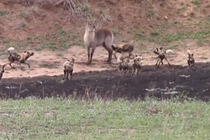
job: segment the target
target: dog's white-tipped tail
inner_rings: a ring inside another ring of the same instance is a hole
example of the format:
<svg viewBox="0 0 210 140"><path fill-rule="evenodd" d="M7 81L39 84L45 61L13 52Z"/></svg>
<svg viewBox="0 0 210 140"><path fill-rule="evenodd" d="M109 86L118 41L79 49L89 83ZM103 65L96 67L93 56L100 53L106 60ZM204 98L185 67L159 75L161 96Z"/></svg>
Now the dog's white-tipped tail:
<svg viewBox="0 0 210 140"><path fill-rule="evenodd" d="M173 53L173 50L169 49L165 51L167 52L165 53Z"/></svg>

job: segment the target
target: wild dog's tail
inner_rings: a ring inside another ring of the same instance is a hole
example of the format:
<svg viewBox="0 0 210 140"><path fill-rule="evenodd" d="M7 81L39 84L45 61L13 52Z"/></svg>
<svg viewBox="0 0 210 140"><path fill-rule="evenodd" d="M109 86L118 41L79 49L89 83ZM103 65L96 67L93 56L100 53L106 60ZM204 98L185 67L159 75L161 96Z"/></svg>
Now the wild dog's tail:
<svg viewBox="0 0 210 140"><path fill-rule="evenodd" d="M166 53L173 53L173 50L168 49L167 51L166 49Z"/></svg>

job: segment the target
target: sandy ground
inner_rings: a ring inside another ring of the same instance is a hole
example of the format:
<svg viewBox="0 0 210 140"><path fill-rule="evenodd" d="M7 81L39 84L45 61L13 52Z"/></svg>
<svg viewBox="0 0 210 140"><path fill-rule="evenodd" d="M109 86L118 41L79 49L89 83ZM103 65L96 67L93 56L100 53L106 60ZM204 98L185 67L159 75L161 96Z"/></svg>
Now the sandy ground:
<svg viewBox="0 0 210 140"><path fill-rule="evenodd" d="M37 51L32 51L36 54L28 59L31 66L29 69L27 65L21 65L21 67L17 64L12 64L17 68L11 69L8 65L4 74L3 78L26 77L30 77L46 75L50 76L63 74L63 64L67 58L71 58L71 57L75 58L74 72L82 72L95 71L110 70L117 69L116 59L113 58L113 64L110 65L106 63L108 57L108 53L104 48L100 47L97 48L93 57L93 61L91 65L86 65L85 63L87 60L87 53L85 48L80 46L75 46L65 51L51 51L47 50ZM187 49L194 53L195 61L205 63L210 61L210 56L209 58L210 51L207 46L205 47L199 47L189 43L186 47L173 50L173 53L167 54L168 59L171 64L176 65L187 66ZM149 49L149 47L143 50L134 49L134 53L143 55L142 65L155 65L157 56L153 53L154 47ZM1 55L0 65L2 65L9 62L7 61L8 54Z"/></svg>

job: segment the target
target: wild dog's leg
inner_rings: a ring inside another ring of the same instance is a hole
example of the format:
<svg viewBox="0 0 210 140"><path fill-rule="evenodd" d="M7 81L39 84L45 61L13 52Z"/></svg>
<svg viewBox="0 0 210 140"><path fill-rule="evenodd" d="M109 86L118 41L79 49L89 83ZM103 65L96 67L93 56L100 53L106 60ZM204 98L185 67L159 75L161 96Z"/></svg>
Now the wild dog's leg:
<svg viewBox="0 0 210 140"><path fill-rule="evenodd" d="M66 73L66 77L68 81L69 79L69 71L67 69Z"/></svg>
<svg viewBox="0 0 210 140"><path fill-rule="evenodd" d="M115 50L113 53L113 54L115 58L116 59L117 59L116 52Z"/></svg>
<svg viewBox="0 0 210 140"><path fill-rule="evenodd" d="M165 56L165 59L168 63L170 67L171 65Z"/></svg>
<svg viewBox="0 0 210 140"><path fill-rule="evenodd" d="M9 64L12 69L16 69L14 68L16 67L12 66L12 63L9 63Z"/></svg>
<svg viewBox="0 0 210 140"><path fill-rule="evenodd" d="M30 67L29 63L23 62L22 63L23 64L24 64L28 65L29 69ZM20 64L21 66L21 62Z"/></svg>
<svg viewBox="0 0 210 140"><path fill-rule="evenodd" d="M64 81L67 73L66 72L66 70L63 70L64 74L63 79Z"/></svg>
<svg viewBox="0 0 210 140"><path fill-rule="evenodd" d="M72 81L73 75L72 77L73 71L71 71L70 74L70 78Z"/></svg>
<svg viewBox="0 0 210 140"><path fill-rule="evenodd" d="M157 66L160 60L159 57L155 65L156 66Z"/></svg>

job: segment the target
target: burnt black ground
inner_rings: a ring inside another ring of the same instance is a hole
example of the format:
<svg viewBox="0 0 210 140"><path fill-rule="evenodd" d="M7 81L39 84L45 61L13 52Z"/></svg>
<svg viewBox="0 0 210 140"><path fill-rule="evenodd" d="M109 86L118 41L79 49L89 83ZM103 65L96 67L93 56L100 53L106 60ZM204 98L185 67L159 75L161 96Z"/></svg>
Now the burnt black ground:
<svg viewBox="0 0 210 140"><path fill-rule="evenodd" d="M142 73L138 76L125 75L116 70L109 71L95 72L82 72L73 74L73 79L62 83L62 75L56 76L46 76L27 78L3 79L0 89L0 98L5 99L11 98L16 99L25 98L30 96L34 96L39 98L50 97L59 97L57 96L66 97L71 96L75 98L88 98L93 99L97 97L98 98L106 100L107 99L113 99L124 98L129 100L138 99L144 99L147 95L156 97L160 99L170 98L179 96L180 97L189 97L199 99L206 101L210 100L210 63L197 63L195 67L196 67L197 71L188 71L187 67L178 66L174 65L171 67L162 65L159 69L154 66L143 66Z"/></svg>

